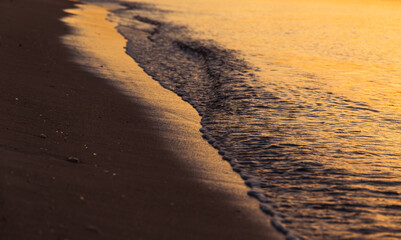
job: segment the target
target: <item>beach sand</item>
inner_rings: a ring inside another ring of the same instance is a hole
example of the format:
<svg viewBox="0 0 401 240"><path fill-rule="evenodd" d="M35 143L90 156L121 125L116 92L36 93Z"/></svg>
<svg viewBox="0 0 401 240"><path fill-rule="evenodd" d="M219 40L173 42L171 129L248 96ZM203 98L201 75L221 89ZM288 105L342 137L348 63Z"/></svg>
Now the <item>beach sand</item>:
<svg viewBox="0 0 401 240"><path fill-rule="evenodd" d="M282 235L271 227L269 218L259 211L257 202L246 195L247 190L242 181L205 141L201 140L201 133L181 137L177 131L140 101L135 102L103 79L86 71L85 67L71 61L78 57L60 42L60 38L69 34L71 29L59 20L67 15L62 9L73 8L73 3L63 0L1 0L0 5L0 239L260 239L283 239ZM192 153L194 143L199 144L195 148L203 154ZM196 126L190 121L188 128L193 130ZM204 162L188 163L193 160Z"/></svg>

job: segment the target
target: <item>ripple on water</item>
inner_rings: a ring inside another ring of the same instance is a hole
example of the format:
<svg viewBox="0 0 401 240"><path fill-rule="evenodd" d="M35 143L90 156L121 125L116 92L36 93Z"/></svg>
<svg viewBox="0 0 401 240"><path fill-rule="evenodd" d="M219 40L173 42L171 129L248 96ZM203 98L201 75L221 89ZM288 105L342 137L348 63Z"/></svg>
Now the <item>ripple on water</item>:
<svg viewBox="0 0 401 240"><path fill-rule="evenodd" d="M243 59L243 53L221 47L215 41L195 39L187 28L165 21L165 14L175 14L170 11L162 11L149 4L123 3L126 8L114 11L120 22L119 30L128 40L127 51L145 70L165 87L173 91L195 107L202 117L202 136L219 151L223 158L231 163L233 170L239 172L251 190L248 194L261 202L261 210L273 217L272 224L290 237L301 237L296 232L314 239L347 239L401 237L400 229L401 217L401 202L399 189L401 177L397 170L401 167L399 161L401 155L399 143L391 142L392 137L401 133L400 119L366 103L350 99L321 87L276 80L269 78L272 66L267 69L255 68L256 64ZM319 76L312 74L300 74L299 78L304 77L319 82ZM276 66L274 73L283 71L282 66Z"/></svg>

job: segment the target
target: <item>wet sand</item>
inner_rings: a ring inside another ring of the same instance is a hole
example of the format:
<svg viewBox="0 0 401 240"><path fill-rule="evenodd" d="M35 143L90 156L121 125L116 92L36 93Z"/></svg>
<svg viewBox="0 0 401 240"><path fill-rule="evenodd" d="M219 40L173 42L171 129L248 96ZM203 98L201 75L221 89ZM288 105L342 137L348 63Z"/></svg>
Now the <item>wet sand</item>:
<svg viewBox="0 0 401 240"><path fill-rule="evenodd" d="M174 148L169 140L175 137L160 116L154 115L142 104L133 101L108 84L106 80L88 73L83 67L71 61L76 56L60 43L60 37L69 33L69 28L58 19L66 15L62 9L72 8L73 4L64 0L5 0L0 2L0 206L0 239L278 239L283 237L270 226L269 219L257 211L257 202L247 196L241 179L220 159L209 159L210 164L200 165L200 170L184 162L192 160L174 150L188 140L176 141ZM198 158L219 157L214 150L206 149L202 146L198 151L208 152ZM221 175L205 174L214 169L222 171Z"/></svg>

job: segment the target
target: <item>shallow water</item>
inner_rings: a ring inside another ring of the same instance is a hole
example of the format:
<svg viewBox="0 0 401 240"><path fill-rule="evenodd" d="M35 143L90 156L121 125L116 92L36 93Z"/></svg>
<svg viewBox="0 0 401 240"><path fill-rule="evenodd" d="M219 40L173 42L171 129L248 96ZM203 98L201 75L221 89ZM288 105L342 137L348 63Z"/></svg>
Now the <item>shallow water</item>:
<svg viewBox="0 0 401 240"><path fill-rule="evenodd" d="M252 188L251 194L260 200L262 210L273 216L276 227L295 236L313 239L384 239L401 238L401 50L401 1L284 0L251 0L246 2L237 0L144 0L123 3L124 8L115 11L109 18L119 23L119 31L129 40L127 51L147 72L167 88L175 92L193 105L202 116L204 137L219 150Z"/></svg>

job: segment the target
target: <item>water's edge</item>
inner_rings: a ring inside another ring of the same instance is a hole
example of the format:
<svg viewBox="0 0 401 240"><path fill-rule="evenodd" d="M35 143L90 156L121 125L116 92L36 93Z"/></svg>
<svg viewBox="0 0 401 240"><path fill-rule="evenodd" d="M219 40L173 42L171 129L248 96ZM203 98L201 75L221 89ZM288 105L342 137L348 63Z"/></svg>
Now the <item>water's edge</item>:
<svg viewBox="0 0 401 240"><path fill-rule="evenodd" d="M219 141L215 139L208 128L210 119L205 111L205 106L200 105L192 100L185 91L181 91L168 83L159 79L157 74L153 73L148 62L142 60L138 55L135 44L132 39L135 39L130 32L133 29L127 29L127 26L119 25L115 28L127 40L126 52L153 80L157 82L164 88L174 93L178 96L185 102L189 103L198 113L201 118L201 122L202 128L198 130L202 133L202 137L214 148L215 148L225 161L229 162L233 171L237 172L244 181L245 185L252 189L248 191L248 196L256 199L260 202L259 207L262 212L271 218L271 225L277 230L286 236L286 239L292 240L301 239L308 239L295 231L287 228L283 222L282 215L275 211L273 207L274 203L265 196L264 192L260 189L261 181L247 172L230 153L220 146ZM174 41L174 44L183 52L191 54L203 60L196 64L206 64L210 61L205 79L215 81L214 85L223 85L223 81L219 78L232 79L238 78L238 85L241 88L253 89L251 86L243 86L247 84L241 80L238 76L248 75L248 77L254 77L252 73L252 67L245 60L237 58L237 52L232 50L223 49L213 42L205 42L194 40L187 36L181 41ZM154 34L160 31L158 28L165 24L149 18L140 17L136 17L135 20L151 25L155 26L156 29L146 31L151 36L146 39L152 38ZM121 4L125 9L134 8L141 8L144 6L140 3L125 3ZM218 69L213 69L214 64L220 67L224 65L232 71L222 71ZM111 11L108 20L114 22L112 14L120 12L125 10L120 9ZM219 57L230 60L230 62L219 63ZM230 73L235 69L235 74L222 77L221 75L225 73ZM216 108L222 107L222 103L216 102ZM219 52L219 56L214 56L215 52ZM274 96L268 96L274 99Z"/></svg>
<svg viewBox="0 0 401 240"><path fill-rule="evenodd" d="M165 122L171 125L167 131L172 131L171 137L167 136L165 140L172 145L179 143L182 148L177 150L179 155L181 155L188 159L195 159L195 161L186 163L197 168L205 178L200 180L216 185L223 191L232 196L237 205L246 212L253 213L258 210L255 205L257 201L249 198L245 193L249 189L242 185L241 179L236 175L232 179L228 179L231 175L218 173L218 169L225 173L228 167L225 162L221 161L219 163L213 162L213 166L208 166L212 163L204 160L208 158L218 159L217 152L212 148L199 136L200 140L195 140L199 132L195 133L191 122L190 130L182 127L182 119L193 121L192 116L195 112L192 107L184 102L188 102L184 97L179 97L172 91L167 88L156 87L155 85L160 86L160 82L155 81L146 74L139 68L140 64L130 54L124 54L126 57L116 54L118 56L110 56L109 52L105 51L99 51L99 47L109 48L114 50L117 46L123 53L123 50L119 45L121 41L113 43L109 47L110 42L95 41L92 36L103 30L96 29L87 36L84 33L81 37L73 34L63 38L63 42L79 53L79 57L75 60L87 69L100 76L111 80L110 84L122 91L125 95L143 103L148 107L162 116L161 126L166 126ZM73 17L69 18L68 17L62 20L75 30L77 30L87 33L85 26L80 26L81 30L77 28L76 21ZM74 9L70 9L66 12L79 16L81 14L78 7L78 13ZM183 133L193 135L177 140L176 136ZM179 120L168 115L173 112L179 116ZM78 45L89 41L92 40L92 46L85 45ZM185 101L181 104L177 104L177 98L181 102L180 98ZM240 198L242 201L251 200L251 202L236 202ZM132 76L139 76L138 79L132 80ZM127 61L130 55L134 61ZM272 219L260 214L263 218ZM195 124L199 126L199 119ZM277 222L273 220L273 227ZM111 34L107 31L104 35ZM108 21L114 25L114 21ZM202 149L207 151L201 153ZM206 173L206 169L211 170ZM292 237L288 233L287 237ZM103 45L98 46L99 42ZM136 62L132 65L130 62ZM118 63L124 63L122 66ZM208 150L210 147L213 151Z"/></svg>
<svg viewBox="0 0 401 240"><path fill-rule="evenodd" d="M251 189L248 195L258 199L262 211L273 218L272 224L283 233L301 238L301 234L313 239L352 239L379 238L393 235L400 237L399 225L401 210L399 205L401 193L397 187L401 185L398 161L400 154L396 138L399 134L398 115L361 99L357 91L347 96L347 88L339 83L339 88L346 88L344 93L329 85L353 80L343 75L332 72L329 65L321 72L291 64L292 59L297 59L297 52L283 65L274 61L284 52L270 52L275 36L267 36L273 31L283 40L290 38L294 42L284 46L290 49L304 46L297 37L306 37L302 34L293 36L270 23L300 28L291 24L293 13L307 24L316 24L314 17L321 17L321 11L317 10L311 18L302 17L305 10L309 11L311 6L307 4L297 12L288 12L289 0L278 10L269 8L282 4L273 0L255 1L250 5L266 7L271 18L264 18L265 10L260 11L259 19L266 19L265 34L248 30L248 24L230 24L243 18L239 15L225 14L235 9L225 5L223 9L213 7L212 0L201 1L193 0L188 2L201 5L208 10L198 11L180 0L172 0L165 4L157 0L142 0L149 3L131 1L102 0L108 2L119 2L120 8L110 11L109 21L117 23L117 30L127 41L126 54L136 61L146 73L162 86L192 105L199 114L203 138L208 141L242 178ZM237 26L253 40L265 35L267 43L256 48L249 48L253 41L242 36L233 37L230 32L237 33ZM253 22L254 12L241 4L235 6ZM323 43L330 48L337 45L335 40L311 39L309 43ZM351 7L345 3L338 5L323 5L323 9ZM346 15L339 20L330 20L335 26L350 17ZM313 66L317 61L308 61L302 57L304 64ZM349 31L346 27L339 33L348 36ZM336 35L339 30L337 25L330 33ZM334 19L338 17L336 13L326 15ZM290 233L288 229L295 230L299 233ZM221 22L223 27L213 26ZM312 34L305 29L301 33ZM335 62L344 62L342 57ZM220 22L213 19L218 15ZM345 46L339 50L348 51ZM206 26L198 26L202 21ZM235 43L243 40L243 45ZM360 91L365 86L361 82Z"/></svg>

